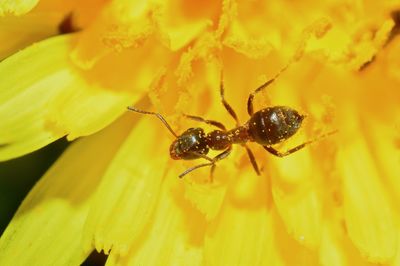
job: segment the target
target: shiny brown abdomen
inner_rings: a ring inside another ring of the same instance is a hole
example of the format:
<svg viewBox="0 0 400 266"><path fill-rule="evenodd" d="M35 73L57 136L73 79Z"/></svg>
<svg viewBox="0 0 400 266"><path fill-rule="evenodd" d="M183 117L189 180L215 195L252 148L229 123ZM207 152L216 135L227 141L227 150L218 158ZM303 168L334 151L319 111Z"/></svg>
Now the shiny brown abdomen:
<svg viewBox="0 0 400 266"><path fill-rule="evenodd" d="M301 125L304 116L300 115L297 111L289 107L283 106L276 106L272 107L266 108L254 113L254 114L247 123L248 127L249 134L254 141L262 145L267 146L275 144L285 140L291 137L297 132Z"/></svg>

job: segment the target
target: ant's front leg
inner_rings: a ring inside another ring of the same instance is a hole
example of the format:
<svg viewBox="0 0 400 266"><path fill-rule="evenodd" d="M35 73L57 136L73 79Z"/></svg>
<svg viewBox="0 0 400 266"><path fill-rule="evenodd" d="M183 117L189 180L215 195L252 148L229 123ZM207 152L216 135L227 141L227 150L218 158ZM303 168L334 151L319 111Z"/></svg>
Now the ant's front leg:
<svg viewBox="0 0 400 266"><path fill-rule="evenodd" d="M189 168L179 175L179 178L181 178L185 176L187 174L199 168L205 167L207 166L211 166L210 173L210 182L213 182L213 173L215 169L216 163L217 162L227 157L230 153L232 149L233 148L229 147L228 148L213 158L212 159L206 156L200 156L203 158L208 160L212 160L208 163L205 163L194 166L190 168Z"/></svg>
<svg viewBox="0 0 400 266"><path fill-rule="evenodd" d="M231 152L232 151L232 147L231 146L224 151L213 158L214 162L214 163L211 167L210 172L210 183L214 182L213 181L213 175L216 165L215 163L227 157Z"/></svg>

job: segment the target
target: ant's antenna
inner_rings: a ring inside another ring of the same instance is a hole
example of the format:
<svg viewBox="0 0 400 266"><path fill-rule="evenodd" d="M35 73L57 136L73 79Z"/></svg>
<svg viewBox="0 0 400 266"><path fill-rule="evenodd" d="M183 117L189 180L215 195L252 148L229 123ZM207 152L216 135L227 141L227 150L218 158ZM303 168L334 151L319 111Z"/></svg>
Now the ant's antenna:
<svg viewBox="0 0 400 266"><path fill-rule="evenodd" d="M173 135L177 138L178 138L178 135L173 131L171 127L161 114L153 112L145 111L138 109L137 108L132 106L129 106L126 108L130 111L136 112L138 113L154 115L160 119L161 121Z"/></svg>

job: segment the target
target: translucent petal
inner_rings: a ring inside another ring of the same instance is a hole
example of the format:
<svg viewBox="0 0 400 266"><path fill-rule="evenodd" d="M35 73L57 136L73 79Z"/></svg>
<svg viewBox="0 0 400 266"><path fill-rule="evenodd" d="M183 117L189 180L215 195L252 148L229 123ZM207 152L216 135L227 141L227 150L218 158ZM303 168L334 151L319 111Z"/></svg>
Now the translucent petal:
<svg viewBox="0 0 400 266"><path fill-rule="evenodd" d="M129 130L130 124L125 120L121 120L116 125L105 130L100 133L77 142L72 145L43 177L26 198L0 240L0 265L79 265L91 251L84 250L81 241L85 222L94 193L106 168Z"/></svg>
<svg viewBox="0 0 400 266"><path fill-rule="evenodd" d="M0 18L0 43L2 44L0 47L0 60L1 60L35 42L49 37L56 34L58 23L62 18L61 14L51 13L36 13L34 14L28 14L21 17L4 17Z"/></svg>
<svg viewBox="0 0 400 266"><path fill-rule="evenodd" d="M316 248L320 240L322 215L321 200L319 196L317 187L314 182L320 176L313 166L309 152L308 147L303 150L299 151L284 158L273 158L274 170L270 169L272 178L272 193L277 209L289 232L296 240L305 245L312 248Z"/></svg>
<svg viewBox="0 0 400 266"><path fill-rule="evenodd" d="M363 258L349 238L345 229L341 206L336 204L331 204L326 206L327 212L323 223L322 230L321 244L319 250L320 264L325 266L366 265L377 265L372 263L369 263Z"/></svg>
<svg viewBox="0 0 400 266"><path fill-rule="evenodd" d="M199 184L194 185L192 182L185 182L185 198L189 200L193 205L196 208L204 214L207 220L214 219L220 210L225 195L226 189L226 185L220 186L213 186L208 183L203 185ZM216 178L219 178L219 175L215 175Z"/></svg>
<svg viewBox="0 0 400 266"><path fill-rule="evenodd" d="M36 7L30 14L40 13L41 14L52 13L56 12L57 13L63 14L63 19L67 16L72 14L71 18L72 26L77 29L86 29L94 21L108 1L109 0L85 0L87 1L71 0L67 1L63 0L40 0L39 4Z"/></svg>
<svg viewBox="0 0 400 266"><path fill-rule="evenodd" d="M158 1L159 6L154 19L156 20L160 32L161 38L170 49L174 51L181 49L197 37L208 28L212 26L212 18L219 12L219 3L214 1L204 1L200 3L183 1Z"/></svg>
<svg viewBox="0 0 400 266"><path fill-rule="evenodd" d="M133 95L140 96L140 89L133 94L122 90L105 89L99 84L94 84L84 78L83 73L78 73L70 63L68 57L71 36L59 36L38 43L8 58L0 63L0 74L3 78L0 87L0 118L2 122L0 126L0 160L9 159L35 150L65 135L69 134L70 139L93 133L109 124L125 111L125 107L138 98Z"/></svg>
<svg viewBox="0 0 400 266"><path fill-rule="evenodd" d="M73 78L65 69L67 62L67 50L69 38L65 37L56 37L34 45L8 58L0 63L0 74L2 77L2 81L0 85L0 117L2 122L0 126L0 142L2 145L0 152L0 159L3 160L19 156L37 149L63 136L67 133L61 128L52 127L46 119L48 111L46 107L48 102L50 102L52 97L67 87ZM32 71L33 68L38 71Z"/></svg>
<svg viewBox="0 0 400 266"><path fill-rule="evenodd" d="M182 180L177 178L178 172L172 169L164 179L156 208L151 220L148 223L140 238L131 248L127 256L121 257L115 256L112 250L106 266L115 265L192 265L202 265L203 257L202 250L203 240L206 223L204 217L198 212L192 208L190 204L182 197L183 191Z"/></svg>
<svg viewBox="0 0 400 266"><path fill-rule="evenodd" d="M205 246L205 261L207 265L267 265L267 260L270 264L277 265L284 265L274 245L273 237L271 237L273 228L269 215L266 213L266 209L262 208L257 210L248 210L225 205L220 219L217 226L211 225L210 229L207 236Z"/></svg>
<svg viewBox="0 0 400 266"><path fill-rule="evenodd" d="M102 11L93 23L82 33L72 54L72 58L77 65L84 69L90 69L100 59L113 51L120 51L124 48L141 45L147 39L154 29L150 20L150 13L152 9L150 2L144 1L139 1L117 0L105 5Z"/></svg>
<svg viewBox="0 0 400 266"><path fill-rule="evenodd" d="M9 15L7 14L18 15L22 15L28 12L34 8L40 0L2 0L0 3L0 16Z"/></svg>
<svg viewBox="0 0 400 266"><path fill-rule="evenodd" d="M276 246L276 249L272 249L272 253L276 250L276 254L271 255L279 256L284 263L282 265L318 265L318 257L316 251L308 248L292 237L288 232L276 209L273 209L271 213L273 223L273 227L272 229L274 241L274 246ZM266 265L270 265L268 257L265 257Z"/></svg>
<svg viewBox="0 0 400 266"><path fill-rule="evenodd" d="M213 220L207 228L206 238L204 246L205 265L316 265L316 254L303 246L290 235L288 233L273 204L266 178L261 178L255 175L249 175L242 172L242 175L238 175L234 181L228 192L220 214Z"/></svg>
<svg viewBox="0 0 400 266"><path fill-rule="evenodd" d="M323 227L320 252L321 264L326 266L330 265L335 266L349 265L346 260L346 255L343 249L343 243L340 242L340 230L339 232L328 226L328 222L326 222Z"/></svg>
<svg viewBox="0 0 400 266"><path fill-rule="evenodd" d="M400 181L397 174L400 173L400 151L396 144L399 138L399 134L389 121L389 123L382 123L382 121L378 121L371 117L365 124L365 135L368 141L368 144L371 150L371 154L373 157L376 164L379 168L379 172L382 173L380 179L388 193L388 196L394 200L395 206L399 206L400 202ZM399 112L392 111L393 118L398 117ZM397 207L397 211L400 209Z"/></svg>
<svg viewBox="0 0 400 266"><path fill-rule="evenodd" d="M108 254L111 248L115 256L120 254L124 256L134 241L138 241L150 219L158 199L166 165L169 158L168 147L168 131L163 129L163 125L154 117L143 117L139 114L129 113L128 117L134 121L141 120L126 140L107 171L92 206L85 226L84 243L86 249L90 249L93 245L98 251L103 250Z"/></svg>
<svg viewBox="0 0 400 266"><path fill-rule="evenodd" d="M342 146L339 152L337 160L338 169L343 178L343 198L344 214L348 233L351 239L360 251L368 260L376 262L387 262L393 258L397 249L397 229L395 225L395 218L387 194L382 185L380 176L366 143L363 138L358 138L349 140L342 140ZM350 130L356 130L357 122L353 121L353 127L349 129L346 135L350 135Z"/></svg>
<svg viewBox="0 0 400 266"><path fill-rule="evenodd" d="M227 197L222 207L221 213L212 221L208 227L204 247L205 265L284 265L279 253L273 236L274 232L273 219L267 208L267 189L266 180L255 176L242 176L239 181L235 183L229 192ZM244 186L248 191L247 197L243 197L242 188L236 188L236 186Z"/></svg>
<svg viewBox="0 0 400 266"><path fill-rule="evenodd" d="M400 245L398 245L398 246L395 257L391 263L388 265L395 266L399 266L400 264ZM399 233L398 231L397 236L400 240L400 232Z"/></svg>

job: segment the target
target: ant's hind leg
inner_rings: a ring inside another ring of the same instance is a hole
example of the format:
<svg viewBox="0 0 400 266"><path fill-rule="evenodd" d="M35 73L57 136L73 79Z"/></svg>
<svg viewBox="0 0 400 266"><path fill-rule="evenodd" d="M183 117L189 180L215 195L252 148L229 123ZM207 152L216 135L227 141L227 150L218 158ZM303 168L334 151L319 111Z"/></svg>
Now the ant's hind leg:
<svg viewBox="0 0 400 266"><path fill-rule="evenodd" d="M284 152L281 152L277 150L270 146L264 146L262 147L270 153L278 157L284 157L293 153L297 151L298 151L303 148L307 145L311 143L312 142L306 142L302 144L295 147Z"/></svg>
<svg viewBox="0 0 400 266"><path fill-rule="evenodd" d="M205 123L211 125L212 125L225 131L226 131L226 127L220 122L212 120L208 120L198 116L195 116L184 114L185 117L196 121Z"/></svg>
<svg viewBox="0 0 400 266"><path fill-rule="evenodd" d="M334 130L334 131L329 132L320 136L316 138L305 142L299 145L284 152L281 152L277 150L270 146L264 146L262 147L270 153L278 157L284 157L289 155L295 152L300 150L306 146L312 143L328 136L334 134L338 132L338 130Z"/></svg>

